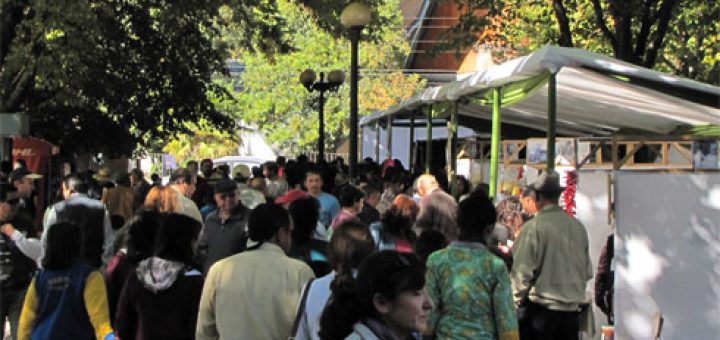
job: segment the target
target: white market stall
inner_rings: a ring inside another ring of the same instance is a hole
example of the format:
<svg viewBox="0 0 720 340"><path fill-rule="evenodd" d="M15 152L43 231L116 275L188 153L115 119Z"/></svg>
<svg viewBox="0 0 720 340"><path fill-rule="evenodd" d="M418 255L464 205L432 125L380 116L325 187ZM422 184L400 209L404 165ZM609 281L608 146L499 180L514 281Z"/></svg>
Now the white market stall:
<svg viewBox="0 0 720 340"><path fill-rule="evenodd" d="M451 155L455 154L456 131L459 125L472 128L479 133L492 133L488 170L492 197L499 192L500 164L522 167L529 182L535 176L527 169L558 168L562 170L576 170L579 178L576 197L578 218L587 226L591 240L591 253L594 265L607 235L611 232L609 210L613 194L612 187L618 188L623 169L652 170L651 175L661 170L678 172L711 171L698 176L708 177L705 183L718 183L717 143L720 138L720 88L647 69L585 50L547 46L536 52L472 74L461 80L438 87L429 88L396 106L364 118L360 124L367 126L392 126L398 121L445 119L448 127ZM690 324L679 315L687 311L687 304L670 303L668 284L659 290L635 288L633 277L626 277L627 271L619 271L616 278L616 289L621 295L629 292L645 303L617 313L616 323L621 334L645 337L655 330L646 328L647 315L661 312L669 329L668 338L680 338L685 330L695 334L716 334L716 322L705 317ZM702 192L702 187L678 191L672 186L680 182L660 182L656 185L643 181L645 190L615 197L615 205L624 207L641 205L645 208L617 215L616 244L623 244L644 234L652 234L659 221L637 227L636 221L642 221L653 208L644 198L674 197L678 200L690 200L684 194L700 195L705 200L720 200L719 196ZM720 221L717 209L696 209L689 215L685 205L673 205L671 201L659 208L676 219L658 227L662 229L680 228L684 216L691 216L696 221ZM701 238L708 239L707 228L684 229L681 242ZM657 150L661 154L654 162L642 163L635 155L648 149ZM566 137L573 141L572 157L566 157L555 136ZM617 247L618 266L628 266L628 258L638 259L625 248ZM715 275L720 264L720 256L700 263ZM678 282L671 271L661 271L653 282ZM663 262L668 266L689 260L664 253ZM544 138L545 148L529 147L532 137ZM641 328L629 328L637 319L639 309L644 322ZM454 175L457 169L454 157L450 157L449 174ZM719 301L720 292L713 285L709 298ZM699 303L698 294L685 294L691 303ZM643 275L644 268L635 266L633 275ZM705 276L689 275L688 280L704 280ZM719 239L711 233L711 240L718 240L708 248L718 247ZM687 181L694 183L696 175L687 173ZM524 147L524 159L516 159ZM388 139L407 145L407 140ZM668 177L647 176L660 181ZM719 202L709 202L708 206L720 206ZM698 143L706 146L698 153ZM707 191L718 190L716 184ZM555 163L562 158L566 164ZM631 190L641 190L636 184ZM605 318L597 318L599 325ZM628 307L620 303L617 308Z"/></svg>

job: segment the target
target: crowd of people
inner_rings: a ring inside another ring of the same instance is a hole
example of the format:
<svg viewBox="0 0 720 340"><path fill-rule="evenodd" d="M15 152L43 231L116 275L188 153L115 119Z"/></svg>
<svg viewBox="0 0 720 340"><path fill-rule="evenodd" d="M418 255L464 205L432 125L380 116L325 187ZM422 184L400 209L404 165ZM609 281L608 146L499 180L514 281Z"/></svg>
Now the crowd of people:
<svg viewBox="0 0 720 340"><path fill-rule="evenodd" d="M586 328L590 302L584 291L593 274L589 256L587 231L579 221L564 212L558 204L563 188L556 172L545 172L518 197L508 197L493 205L484 185L471 186L462 176L452 184L433 174L412 175L397 159L379 164L367 158L360 166L357 178L349 179L343 161L314 163L301 156L296 160L277 159L258 168L215 166L211 160L192 161L173 171L168 183L148 182L140 169L114 173L103 167L96 173L68 174L62 180L57 201L39 210L33 201L34 181L40 177L22 165L4 164L0 176L0 269L2 322L9 321L11 339L546 339L575 339ZM599 304L610 317L613 311L606 298L609 288L603 272Z"/></svg>

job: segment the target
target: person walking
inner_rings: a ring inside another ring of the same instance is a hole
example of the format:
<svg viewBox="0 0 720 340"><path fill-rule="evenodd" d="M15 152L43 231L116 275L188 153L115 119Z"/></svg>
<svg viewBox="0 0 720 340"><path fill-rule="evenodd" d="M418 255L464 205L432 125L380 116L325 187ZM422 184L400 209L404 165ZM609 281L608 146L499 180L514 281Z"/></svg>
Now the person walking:
<svg viewBox="0 0 720 340"><path fill-rule="evenodd" d="M202 217L198 207L195 202L191 199L196 187L197 173L194 173L186 168L178 168L171 174L170 181L170 187L177 192L181 207L181 212L186 215L195 219L202 224Z"/></svg>
<svg viewBox="0 0 720 340"><path fill-rule="evenodd" d="M26 216L18 213L19 200L14 197L8 199L10 193L4 192L0 196L0 325L5 325L6 319L10 326L10 340L16 340L18 331L20 315L27 288L37 268L36 263L33 258L33 254L26 254L20 242L28 237L38 243L37 234L33 221Z"/></svg>
<svg viewBox="0 0 720 340"><path fill-rule="evenodd" d="M425 288L425 266L415 254L407 254L388 250L372 254L360 265L356 280L346 276L344 280L333 285L332 296L321 317L319 337L323 340L345 339L356 340L407 339L426 330L430 311L432 307Z"/></svg>
<svg viewBox="0 0 720 340"><path fill-rule="evenodd" d="M114 255L113 250L114 232L112 228L108 211L103 203L87 196L88 186L86 180L72 173L64 178L62 186L64 200L55 204L46 212L44 224L45 228L42 237L42 244L46 244L45 239L49 229L58 221L68 221L78 225L84 231L81 233L83 257L88 264L95 268L100 268L103 264L107 264ZM45 246L40 251L40 261L41 263Z"/></svg>
<svg viewBox="0 0 720 340"><path fill-rule="evenodd" d="M302 300L296 317L297 329L294 335L296 340L303 340L308 339L319 340L320 318L331 295L331 287L338 287L344 283L351 282L361 263L365 258L374 252L374 243L367 227L362 223L350 221L340 225L330 241L330 259L334 270L330 273L308 283L304 290L304 304Z"/></svg>
<svg viewBox="0 0 720 340"><path fill-rule="evenodd" d="M110 323L105 285L102 274L84 262L80 252L82 246L81 237L82 229L79 225L63 221L53 225L47 231L47 250L42 262L42 267L30 284L25 299L20 320L18 340L41 339L76 339L80 340L101 339L109 340L114 338L114 333Z"/></svg>
<svg viewBox="0 0 720 340"><path fill-rule="evenodd" d="M486 194L476 190L459 204L457 222L459 230L458 240L453 242L446 248L432 253L427 261L427 281L428 291L435 308L431 314L430 328L436 339L460 339L515 340L519 339L518 328L509 274L503 261L492 254L487 247L487 239L493 229L496 219L496 211Z"/></svg>
<svg viewBox="0 0 720 340"><path fill-rule="evenodd" d="M454 198L441 189L435 177L430 174L424 174L417 179L418 193L421 197L418 204L419 208L419 213L414 228L419 236L423 231L431 229L439 231L445 235L448 240L452 241L457 238L456 216L457 204Z"/></svg>
<svg viewBox="0 0 720 340"><path fill-rule="evenodd" d="M320 216L319 220L325 228L326 230L330 227L331 223L335 217L340 211L340 205L336 197L323 191L323 180L319 171L311 169L306 172L304 184L305 188L309 195L317 199L320 204Z"/></svg>
<svg viewBox="0 0 720 340"><path fill-rule="evenodd" d="M404 194L401 194L396 196L391 206L384 213L381 221L374 223L369 226L378 250L395 250L401 252L414 252L414 245L417 238L415 233L412 229L418 210L417 204L412 198Z"/></svg>
<svg viewBox="0 0 720 340"><path fill-rule="evenodd" d="M193 267L194 249L202 225L192 218L178 214L170 214L164 218L164 222L157 237L157 245L153 256L141 261L126 282L119 300L115 318L117 333L122 340L167 339L194 339L199 304L203 281L200 271Z"/></svg>
<svg viewBox="0 0 720 340"><path fill-rule="evenodd" d="M355 186L353 185L346 185L341 189L339 199L340 197L341 210L332 221L331 226L331 231L335 231L341 223L352 220L354 221L361 222L361 220L356 215L361 211L363 206L364 192Z"/></svg>
<svg viewBox="0 0 720 340"><path fill-rule="evenodd" d="M37 209L33 197L33 192L35 188L34 184L34 180L42 178L42 175L37 174L30 172L26 167L21 167L12 171L9 175L9 183L15 188L18 201L17 208L17 213L26 217L34 222L37 215Z"/></svg>
<svg viewBox="0 0 720 340"><path fill-rule="evenodd" d="M131 187L134 191L134 198L133 209L136 210L142 206L152 186L148 183L144 177L144 174L142 170L138 168L133 168L130 172L129 176Z"/></svg>
<svg viewBox="0 0 720 340"><path fill-rule="evenodd" d="M559 185L559 174L553 171L543 173L532 186L538 211L537 215L525 224L514 247L514 263L511 273L514 300L518 308L518 317L521 339L577 339L579 330L579 311L588 301L585 296L586 283L592 278L592 267L589 256L589 246L587 231L580 222L563 211L558 205L559 198L564 188Z"/></svg>
<svg viewBox="0 0 720 340"><path fill-rule="evenodd" d="M119 229L133 216L134 208L135 192L130 186L130 179L129 174L121 172L114 175L114 179L115 187L105 189L102 194L101 202L104 203L110 215L111 221L119 221L113 224L113 230Z"/></svg>
<svg viewBox="0 0 720 340"><path fill-rule="evenodd" d="M244 252L216 262L210 269L207 275L200 303L196 333L196 340L215 339L269 339L286 340L290 334L301 291L306 282L314 277L311 268L301 261L286 256L291 247L291 235L293 227L288 212L281 206L274 204L261 204L250 213L248 228L250 240L257 242Z"/></svg>
<svg viewBox="0 0 720 340"><path fill-rule="evenodd" d="M217 261L241 252L245 249L247 238L247 227L250 211L240 201L237 185L235 181L228 179L221 179L215 183L214 196L218 208L209 214L206 219L199 243L204 272L207 273L212 265Z"/></svg>

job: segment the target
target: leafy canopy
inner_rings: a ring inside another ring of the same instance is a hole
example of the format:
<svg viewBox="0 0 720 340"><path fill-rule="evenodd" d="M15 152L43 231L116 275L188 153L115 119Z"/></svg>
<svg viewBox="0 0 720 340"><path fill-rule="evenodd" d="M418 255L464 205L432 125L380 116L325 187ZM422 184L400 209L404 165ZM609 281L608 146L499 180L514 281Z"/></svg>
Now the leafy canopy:
<svg viewBox="0 0 720 340"><path fill-rule="evenodd" d="M650 68L655 68L713 84L720 85L720 2L700 0L506 0L499 1L481 0L473 1L455 0L464 13L459 21L444 37L447 42L437 49L448 48L462 49L475 44L487 44L496 47L495 56L500 60L527 53L549 43L570 47L578 47L614 56L619 59Z"/></svg>
<svg viewBox="0 0 720 340"><path fill-rule="evenodd" d="M346 136L349 130L347 123L349 114L349 76L350 44L348 40L332 33L333 28L316 17L312 8L299 6L288 0L277 1L278 8L286 25L288 43L293 49L291 53L270 55L237 48L231 50L233 57L240 59L247 66L241 81L243 90L236 94L237 106L229 114L245 123L257 125L267 135L270 142L289 153L294 153L315 150L318 137L318 92L309 93L299 82L299 73L308 68L325 72L335 69L344 70L347 79L337 93L326 92L325 111L325 131L328 150ZM359 106L361 115L389 107L412 95L422 84L418 76L406 76L401 71L403 58L409 51L409 47L402 34L399 4L397 0L388 0L376 5L374 15L379 22L386 22L386 26L376 26L370 38L366 32L360 45L360 59Z"/></svg>

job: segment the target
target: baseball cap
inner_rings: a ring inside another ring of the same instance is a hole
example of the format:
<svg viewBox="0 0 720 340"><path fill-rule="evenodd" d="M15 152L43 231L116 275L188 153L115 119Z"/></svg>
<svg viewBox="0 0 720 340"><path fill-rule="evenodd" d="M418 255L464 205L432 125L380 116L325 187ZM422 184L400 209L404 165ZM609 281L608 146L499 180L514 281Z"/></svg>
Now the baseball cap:
<svg viewBox="0 0 720 340"><path fill-rule="evenodd" d="M17 190L13 185L6 183L0 183L0 202L4 202L12 204L16 204L18 201Z"/></svg>
<svg viewBox="0 0 720 340"><path fill-rule="evenodd" d="M294 189L289 191L283 195L276 198L275 203L278 204L288 204L300 198L305 198L309 196L310 195L306 192L302 190L298 189Z"/></svg>
<svg viewBox="0 0 720 340"><path fill-rule="evenodd" d="M237 184L235 181L228 179L223 179L225 178L221 179L216 182L214 187L215 193L223 193L233 191L238 189Z"/></svg>
<svg viewBox="0 0 720 340"><path fill-rule="evenodd" d="M42 178L44 176L34 173L30 172L27 168L22 167L14 170L10 173L9 178L10 183L23 179L23 178L38 179Z"/></svg>

